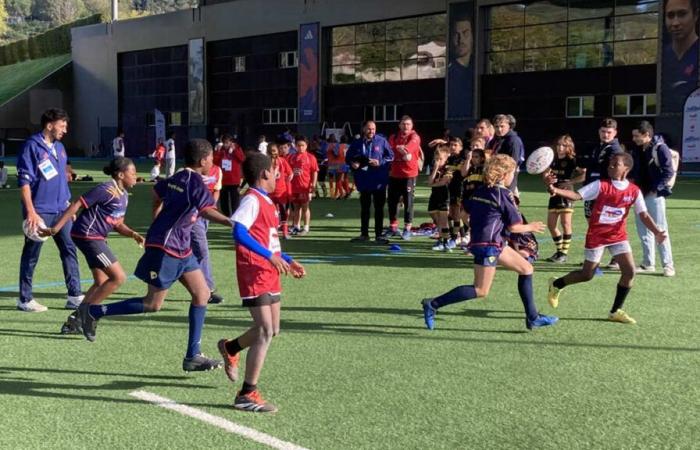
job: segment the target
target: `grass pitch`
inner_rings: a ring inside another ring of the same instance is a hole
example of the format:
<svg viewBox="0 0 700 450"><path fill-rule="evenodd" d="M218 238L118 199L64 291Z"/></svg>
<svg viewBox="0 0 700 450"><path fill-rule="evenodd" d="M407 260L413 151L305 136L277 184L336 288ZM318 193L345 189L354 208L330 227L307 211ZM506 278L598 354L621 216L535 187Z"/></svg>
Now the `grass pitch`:
<svg viewBox="0 0 700 450"><path fill-rule="evenodd" d="M575 232L569 264L536 263L535 290L540 311L562 318L552 329L526 331L514 273L499 271L489 298L441 309L434 332L424 330L419 300L472 280L472 260L458 252L448 255L430 251L432 241L423 237L400 243L403 251L391 254L383 247L349 244L359 227L359 203L356 196L348 201L314 200L312 234L283 243L285 250L306 264L308 278L284 281L282 334L274 340L259 384L264 396L281 408L275 416L240 413L231 408L235 388L221 371L186 375L180 367L186 344L189 296L180 285L173 288L161 313L100 320L97 343L57 334L67 312L57 249L48 241L35 274L35 298L51 308L44 314L27 314L14 310L22 240L18 189L0 191L0 246L3 250L0 278L0 344L3 350L0 360L0 448L148 448L157 449L228 448L263 448L260 444L129 396L130 391L145 390L308 448L697 448L700 352L697 320L699 283L695 273L700 255L700 179L681 179L667 207L678 277L639 275L625 308L639 323L633 327L605 321L619 275L608 272L590 282L565 289L556 313L546 304L547 277L564 274L581 261L585 228L580 204L575 214ZM226 303L209 308L202 346L206 353L216 356L216 340L239 335L251 323L247 311L238 305L232 242L226 229L215 225L209 233L215 278ZM547 196L538 180L523 174L523 211L530 220L544 220ZM150 184L134 188L126 221L143 233L149 224ZM132 273L141 251L130 239L114 235L109 242L128 273ZM146 285L131 277L110 301L144 294ZM427 187L418 190L416 223L427 221ZM101 164L75 161L78 174L91 173L99 183ZM554 252L550 238L540 236L541 258ZM639 243L631 220L630 239L639 262ZM74 198L96 183L79 183L72 186ZM80 254L85 290L90 284L90 274ZM145 173L150 169L145 161L139 168Z"/></svg>

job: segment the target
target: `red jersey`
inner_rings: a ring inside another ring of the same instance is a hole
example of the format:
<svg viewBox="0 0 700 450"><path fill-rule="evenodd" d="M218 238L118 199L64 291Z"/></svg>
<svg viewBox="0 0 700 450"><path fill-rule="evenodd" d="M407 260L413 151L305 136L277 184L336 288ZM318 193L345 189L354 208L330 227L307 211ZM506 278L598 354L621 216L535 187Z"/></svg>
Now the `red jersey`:
<svg viewBox="0 0 700 450"><path fill-rule="evenodd" d="M311 190L312 174L319 171L318 163L314 155L308 152L298 152L289 157L289 164L292 170L293 176L291 183L291 189L292 193L307 193Z"/></svg>
<svg viewBox="0 0 700 450"><path fill-rule="evenodd" d="M631 207L635 206L636 213L639 214L646 211L643 197L639 188L626 180L622 181L598 180L583 187L578 191L584 200L595 200L591 216L589 220L589 226L586 236L585 249L593 249L622 242L627 240L626 220Z"/></svg>
<svg viewBox="0 0 700 450"><path fill-rule="evenodd" d="M292 173L292 169L286 160L279 156L276 160L276 164L273 170L274 170L276 182L274 191L269 195L275 203L288 203L289 189L289 178Z"/></svg>
<svg viewBox="0 0 700 450"><path fill-rule="evenodd" d="M235 185L240 185L242 180L242 164L246 156L238 145L234 144L228 149L222 147L214 153L214 164L222 168L222 183L224 186Z"/></svg>
<svg viewBox="0 0 700 450"><path fill-rule="evenodd" d="M408 178L417 177L419 172L419 160L421 152L421 140L419 136L415 131L411 131L408 135L395 134L390 136L389 143L394 151L394 160L391 164L390 177L399 178ZM403 160L403 154L395 149L400 145L404 145L411 156L410 162Z"/></svg>
<svg viewBox="0 0 700 450"><path fill-rule="evenodd" d="M222 171L220 167L216 165L213 165L210 170L208 175L203 177L204 182L208 189L212 194L216 191L220 191L222 186Z"/></svg>
<svg viewBox="0 0 700 450"><path fill-rule="evenodd" d="M152 154L153 157L156 163L162 163L163 160L165 156L166 149L164 145L165 144L159 143L156 148Z"/></svg>
<svg viewBox="0 0 700 450"><path fill-rule="evenodd" d="M277 208L269 197L255 189L251 188L244 195L238 208L232 217L232 220L246 227L253 239L276 255L281 255L281 247L277 230L279 223ZM264 294L279 295L281 291L280 275L272 264L265 258L251 251L240 245L236 245L236 271L240 295L242 299L254 298Z"/></svg>
<svg viewBox="0 0 700 450"><path fill-rule="evenodd" d="M328 143L327 154L328 164L329 168L337 168L345 164L345 159L347 147L347 144L343 143Z"/></svg>

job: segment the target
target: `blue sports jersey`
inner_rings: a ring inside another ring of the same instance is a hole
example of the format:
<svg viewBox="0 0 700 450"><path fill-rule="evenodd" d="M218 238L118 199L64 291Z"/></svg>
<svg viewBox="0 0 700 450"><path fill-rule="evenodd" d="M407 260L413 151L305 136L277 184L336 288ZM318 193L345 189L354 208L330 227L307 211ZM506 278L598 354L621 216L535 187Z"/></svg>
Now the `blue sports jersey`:
<svg viewBox="0 0 700 450"><path fill-rule="evenodd" d="M215 207L214 199L204 183L202 176L188 168L178 172L169 178L158 182L154 187L154 191L160 198L162 202L162 209L149 228L146 238L146 247L156 247L177 258L187 257L192 251L190 242L191 230L201 211Z"/></svg>
<svg viewBox="0 0 700 450"><path fill-rule="evenodd" d="M117 224L123 223L128 204L128 192L119 188L116 181L112 180L95 187L79 198L85 208L80 214L72 227L71 236L83 239L105 239Z"/></svg>
<svg viewBox="0 0 700 450"><path fill-rule="evenodd" d="M471 237L470 246L481 246L494 245L501 246L503 242L503 229L512 225L522 223L522 217L514 201L512 192L507 188L500 186L489 187L483 186L475 191L468 202L470 217L470 231Z"/></svg>
<svg viewBox="0 0 700 450"><path fill-rule="evenodd" d="M697 87L698 75L699 72L698 67L700 40L696 41L679 60L670 43L663 48L663 67L661 75L662 83L661 81L662 100L661 111L675 113L682 112L686 98Z"/></svg>

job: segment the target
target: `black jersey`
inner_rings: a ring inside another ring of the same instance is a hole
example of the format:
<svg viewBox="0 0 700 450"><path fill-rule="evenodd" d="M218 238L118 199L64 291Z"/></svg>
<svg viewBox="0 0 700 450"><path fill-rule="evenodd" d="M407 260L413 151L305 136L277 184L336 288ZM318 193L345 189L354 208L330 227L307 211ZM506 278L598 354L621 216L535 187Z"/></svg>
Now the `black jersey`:
<svg viewBox="0 0 700 450"><path fill-rule="evenodd" d="M555 158L550 167L551 172L556 176L557 180L555 187L562 189L571 190L573 189L573 182L571 181L578 166L575 158L567 157L561 159Z"/></svg>
<svg viewBox="0 0 700 450"><path fill-rule="evenodd" d="M447 167L448 173L452 173L452 179L448 185L450 194L458 197L461 193L461 187L463 178L460 170L465 160L465 151L461 151L457 154L451 154L448 158L445 166Z"/></svg>
<svg viewBox="0 0 700 450"><path fill-rule="evenodd" d="M482 166L470 166L470 168L468 169L466 177L464 177L462 185L463 189L462 197L466 200L470 198L475 191L484 184L484 173L483 175L484 167Z"/></svg>

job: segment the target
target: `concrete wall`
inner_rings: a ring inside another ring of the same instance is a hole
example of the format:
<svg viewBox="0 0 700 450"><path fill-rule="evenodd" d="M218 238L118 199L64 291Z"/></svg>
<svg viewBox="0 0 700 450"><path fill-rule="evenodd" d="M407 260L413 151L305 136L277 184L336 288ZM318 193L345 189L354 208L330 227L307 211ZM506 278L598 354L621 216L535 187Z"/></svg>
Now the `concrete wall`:
<svg viewBox="0 0 700 450"><path fill-rule="evenodd" d="M388 0L356 0L349 2L342 0L239 0L231 2L215 4L197 9L180 11L162 15L83 27L72 30L72 47L75 105L73 126L78 144L87 148L99 142L99 127L116 127L118 122L117 54L122 52L186 44L190 38L204 37L206 41L211 41L297 30L301 23L320 22L323 27L432 13L446 11L447 0L403 0L399 8L395 8L396 2Z"/></svg>

